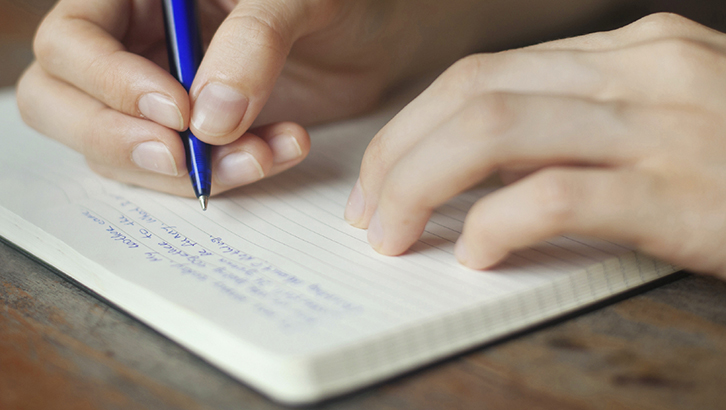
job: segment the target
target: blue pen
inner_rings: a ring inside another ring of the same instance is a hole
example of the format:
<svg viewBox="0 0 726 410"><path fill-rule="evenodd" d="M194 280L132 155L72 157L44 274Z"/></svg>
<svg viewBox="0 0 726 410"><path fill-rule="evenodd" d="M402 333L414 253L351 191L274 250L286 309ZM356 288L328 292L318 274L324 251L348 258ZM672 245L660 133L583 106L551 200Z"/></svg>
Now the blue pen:
<svg viewBox="0 0 726 410"><path fill-rule="evenodd" d="M194 0L163 0L167 46L170 63L170 71L188 92L195 76L203 54L196 9ZM185 145L187 167L191 180L195 195L199 199L202 209L206 211L211 189L211 150L209 145L199 140L188 130L179 133Z"/></svg>

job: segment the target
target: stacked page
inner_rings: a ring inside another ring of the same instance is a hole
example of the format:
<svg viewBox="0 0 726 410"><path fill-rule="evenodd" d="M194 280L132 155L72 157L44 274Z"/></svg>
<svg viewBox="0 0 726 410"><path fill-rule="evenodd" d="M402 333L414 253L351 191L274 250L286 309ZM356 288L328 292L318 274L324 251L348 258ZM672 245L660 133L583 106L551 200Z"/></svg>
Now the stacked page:
<svg viewBox="0 0 726 410"><path fill-rule="evenodd" d="M420 241L403 257L387 257L376 254L366 242L366 232L349 226L342 218L348 195L357 177L360 161L369 140L400 107L400 103L369 116L312 129L312 153L301 165L280 175L211 199L209 211L201 212L197 200L174 197L101 178L90 171L80 155L34 132L22 123L11 91L0 94L0 193L0 235L43 260L233 376L277 400L289 403L307 403L359 388L595 302L674 272L677 268L633 252L629 247L594 239L560 237L514 254L493 271L473 271L457 264L452 247L460 232L467 209L489 189L481 188L464 193L436 211Z"/></svg>

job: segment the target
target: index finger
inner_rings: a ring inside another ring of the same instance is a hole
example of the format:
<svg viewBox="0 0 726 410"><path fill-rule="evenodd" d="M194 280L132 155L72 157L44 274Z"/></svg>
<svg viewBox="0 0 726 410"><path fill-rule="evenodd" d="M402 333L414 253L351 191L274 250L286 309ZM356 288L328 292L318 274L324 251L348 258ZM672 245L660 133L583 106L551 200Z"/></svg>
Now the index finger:
<svg viewBox="0 0 726 410"><path fill-rule="evenodd" d="M147 39L136 45L150 52L155 48L157 53L164 50L163 22L160 1L88 0L62 0L48 15L39 28L34 43L34 49L38 62L47 73L70 84L92 96L113 109L135 117L146 118L173 129L182 130L186 128L189 110L189 100L187 92L165 69L148 59L129 51L121 39Z"/></svg>

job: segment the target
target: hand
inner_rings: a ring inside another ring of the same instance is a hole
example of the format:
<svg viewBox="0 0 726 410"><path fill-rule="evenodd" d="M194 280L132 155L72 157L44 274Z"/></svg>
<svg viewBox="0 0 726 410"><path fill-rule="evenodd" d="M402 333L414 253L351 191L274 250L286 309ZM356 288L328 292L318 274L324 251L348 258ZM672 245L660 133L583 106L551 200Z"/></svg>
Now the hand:
<svg viewBox="0 0 726 410"><path fill-rule="evenodd" d="M457 62L378 133L367 150L362 163L359 181L352 191L345 216L355 226L368 229L368 241L382 254L395 255L405 252L421 234L433 209L498 170L504 176L527 169L523 177L479 200L468 212L463 232L455 247L456 257L467 266L479 269L493 266L511 252L560 234L581 234L634 244L642 251L692 270L714 273L726 278L726 117L726 35L678 16L656 13L615 31L593 34L495 54L474 55Z"/></svg>
<svg viewBox="0 0 726 410"><path fill-rule="evenodd" d="M60 0L39 28L35 42L36 61L19 82L17 96L22 116L29 125L84 154L91 168L103 175L130 183L180 195L191 195L181 142L175 131L191 128L197 137L213 145L213 194L286 170L303 160L311 143L302 125L350 116L369 109L397 82L451 62L478 47L524 40L523 35L536 36L571 22L593 16L614 0L553 0L541 3L525 0L504 3L475 0L356 0L199 0L204 41L209 45L189 95L168 73L160 0ZM523 2L532 13L521 13Z"/></svg>
<svg viewBox="0 0 726 410"><path fill-rule="evenodd" d="M307 132L295 122L306 124L352 115L372 107L391 84L443 61L454 60L473 45L472 35L457 34L474 25L473 0L457 0L444 7L434 0L415 4L419 19L400 2L319 0L200 1L200 9L208 50L189 94L168 74L160 0L61 0L41 24L34 42L37 59L19 83L17 98L25 122L85 155L91 168L103 175L126 182L176 194L192 195L185 169L183 148L176 131L190 127L197 137L216 146L213 151L214 194L290 168L302 160L311 146ZM435 31L448 24L456 39L450 44L428 41ZM438 9L447 10L447 24L436 23ZM432 30L427 34L407 26L421 23Z"/></svg>

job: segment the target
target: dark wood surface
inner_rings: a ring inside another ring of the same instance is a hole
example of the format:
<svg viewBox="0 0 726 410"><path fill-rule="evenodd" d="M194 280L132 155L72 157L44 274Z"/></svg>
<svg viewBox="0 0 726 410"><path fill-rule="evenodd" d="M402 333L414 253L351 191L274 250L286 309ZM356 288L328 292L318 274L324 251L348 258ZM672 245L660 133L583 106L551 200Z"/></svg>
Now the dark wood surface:
<svg viewBox="0 0 726 410"><path fill-rule="evenodd" d="M708 277L689 276L619 302L561 322L531 331L344 397L313 407L328 409L616 409L718 409L726 407L726 283ZM280 407L237 382L134 319L122 313L7 244L0 242L0 409L276 409Z"/></svg>
<svg viewBox="0 0 726 410"><path fill-rule="evenodd" d="M520 334L353 394L312 407L324 409L668 409L726 409L726 283L709 277L686 275L679 279L629 298ZM13 247L0 241L0 409L276 409L280 407L133 319ZM11 85L32 57L29 48L33 29L50 3L44 0L28 1L0 0L0 85ZM709 18L724 18L712 13Z"/></svg>

